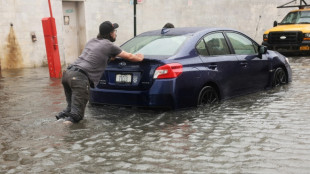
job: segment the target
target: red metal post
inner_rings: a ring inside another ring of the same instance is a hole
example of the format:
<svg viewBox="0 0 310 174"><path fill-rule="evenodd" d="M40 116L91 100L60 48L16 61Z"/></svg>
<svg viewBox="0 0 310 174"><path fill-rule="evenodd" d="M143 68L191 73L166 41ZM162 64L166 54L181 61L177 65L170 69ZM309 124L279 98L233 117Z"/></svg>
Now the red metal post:
<svg viewBox="0 0 310 174"><path fill-rule="evenodd" d="M50 13L50 17L53 17L51 6L50 0L48 0L49 7Z"/></svg>
<svg viewBox="0 0 310 174"><path fill-rule="evenodd" d="M46 49L48 64L50 76L52 78L61 78L62 76L61 65L60 60L58 43L57 38L57 33L55 21L55 18L53 18L52 11L51 7L50 0L48 0L50 12L51 17L47 17L42 19L42 23Z"/></svg>

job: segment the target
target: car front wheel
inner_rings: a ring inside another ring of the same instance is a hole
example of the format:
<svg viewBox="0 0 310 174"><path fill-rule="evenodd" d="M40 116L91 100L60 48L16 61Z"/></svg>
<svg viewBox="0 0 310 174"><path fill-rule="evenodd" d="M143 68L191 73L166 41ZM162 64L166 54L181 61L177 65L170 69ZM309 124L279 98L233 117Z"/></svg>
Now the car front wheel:
<svg viewBox="0 0 310 174"><path fill-rule="evenodd" d="M276 87L287 83L287 76L284 70L282 70L284 69L280 67L275 70L273 81L272 84L273 87Z"/></svg>
<svg viewBox="0 0 310 174"><path fill-rule="evenodd" d="M219 103L219 97L217 92L213 87L209 86L204 86L206 87L203 87L199 94L198 101L198 105L213 104L217 103L218 101Z"/></svg>

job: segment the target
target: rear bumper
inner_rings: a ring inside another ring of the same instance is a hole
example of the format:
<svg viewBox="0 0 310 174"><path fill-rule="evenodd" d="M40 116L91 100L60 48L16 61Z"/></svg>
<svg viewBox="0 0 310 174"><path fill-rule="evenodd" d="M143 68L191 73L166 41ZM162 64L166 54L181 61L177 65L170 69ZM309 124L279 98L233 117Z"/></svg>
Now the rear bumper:
<svg viewBox="0 0 310 174"><path fill-rule="evenodd" d="M172 85L176 82L172 79L165 80L155 81L150 89L141 91L133 90L123 90L109 89L91 88L90 93L90 103L95 104L121 105L124 106L148 107L172 108L175 108L174 101L175 96L174 91L174 85Z"/></svg>
<svg viewBox="0 0 310 174"><path fill-rule="evenodd" d="M292 53L296 52L303 53L310 52L310 41L302 41L301 43L295 44L271 44L267 42L262 42L262 45L267 46L268 49L271 50L275 50L282 53ZM307 48L308 45L308 49L304 50L303 49Z"/></svg>

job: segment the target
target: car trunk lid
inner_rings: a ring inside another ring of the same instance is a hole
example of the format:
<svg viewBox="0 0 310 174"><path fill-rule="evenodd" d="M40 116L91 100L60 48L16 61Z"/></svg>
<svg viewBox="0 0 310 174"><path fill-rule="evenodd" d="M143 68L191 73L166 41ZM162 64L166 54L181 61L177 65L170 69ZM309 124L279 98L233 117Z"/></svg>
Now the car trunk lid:
<svg viewBox="0 0 310 174"><path fill-rule="evenodd" d="M137 90L142 90L149 89L153 82L153 77L155 70L158 66L164 64L159 60L147 58L143 58L145 59L141 62L132 62L122 59L117 59L109 63L96 88L112 89L116 89Z"/></svg>

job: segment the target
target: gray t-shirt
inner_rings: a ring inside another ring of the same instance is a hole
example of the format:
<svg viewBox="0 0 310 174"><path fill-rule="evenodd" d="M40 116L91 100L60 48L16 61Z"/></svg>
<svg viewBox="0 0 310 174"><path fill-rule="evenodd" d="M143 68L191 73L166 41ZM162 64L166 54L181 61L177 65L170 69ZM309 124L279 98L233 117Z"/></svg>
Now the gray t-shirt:
<svg viewBox="0 0 310 174"><path fill-rule="evenodd" d="M91 81L93 81L95 86L96 85L97 85L107 65L109 59L121 53L121 48L113 44L110 40L106 39L99 39L96 38L92 39L86 44L84 49L82 53L78 58L72 65L74 65L86 72Z"/></svg>

